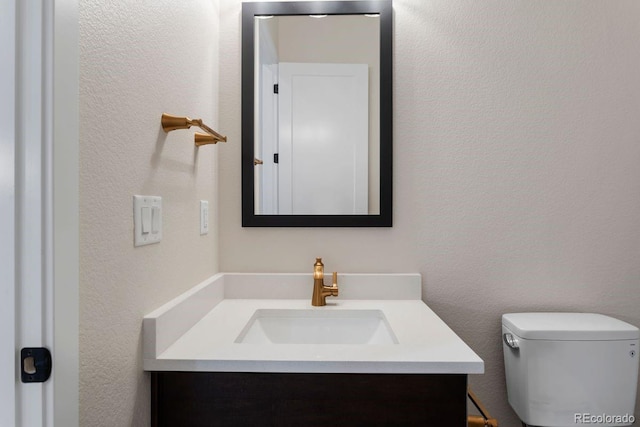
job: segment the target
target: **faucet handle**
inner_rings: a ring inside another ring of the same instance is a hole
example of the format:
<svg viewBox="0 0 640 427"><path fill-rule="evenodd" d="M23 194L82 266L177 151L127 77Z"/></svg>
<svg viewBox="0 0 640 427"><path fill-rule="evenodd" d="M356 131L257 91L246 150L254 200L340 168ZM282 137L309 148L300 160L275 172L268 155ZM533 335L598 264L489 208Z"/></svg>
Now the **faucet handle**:
<svg viewBox="0 0 640 427"><path fill-rule="evenodd" d="M332 279L332 287L337 288L338 286L337 272L333 272Z"/></svg>

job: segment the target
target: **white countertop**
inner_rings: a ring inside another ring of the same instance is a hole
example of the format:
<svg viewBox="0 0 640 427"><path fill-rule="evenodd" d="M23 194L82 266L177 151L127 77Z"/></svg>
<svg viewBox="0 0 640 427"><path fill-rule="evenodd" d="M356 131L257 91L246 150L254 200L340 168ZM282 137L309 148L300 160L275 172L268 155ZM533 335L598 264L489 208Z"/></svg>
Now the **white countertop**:
<svg viewBox="0 0 640 427"><path fill-rule="evenodd" d="M484 363L420 298L420 275L377 275L373 281L371 275L342 276L341 293L346 297L327 298L327 307L312 307L309 298L299 298L303 294L310 294L312 285L311 275L266 275L218 274L189 292L148 315L144 320L144 334L145 348L144 369L148 371L281 372L332 373L419 373L478 374L484 372ZM248 344L234 342L257 309L367 310L371 309L382 310L397 339L398 344ZM264 292L253 293L250 289L276 289L274 293L277 299L264 298L269 295ZM360 289L384 299L354 299L362 296ZM247 298L252 293L258 297ZM284 295L298 298L283 298Z"/></svg>

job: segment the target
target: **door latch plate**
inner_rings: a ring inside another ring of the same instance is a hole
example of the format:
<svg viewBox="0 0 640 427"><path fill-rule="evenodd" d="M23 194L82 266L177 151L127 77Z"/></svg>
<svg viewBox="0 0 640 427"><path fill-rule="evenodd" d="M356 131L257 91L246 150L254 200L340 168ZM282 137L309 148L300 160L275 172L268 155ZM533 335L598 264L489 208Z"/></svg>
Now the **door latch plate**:
<svg viewBox="0 0 640 427"><path fill-rule="evenodd" d="M45 348L36 348L29 347L21 349L21 381L24 383L33 383L44 382L48 380L51 374L52 368L52 359L50 351Z"/></svg>

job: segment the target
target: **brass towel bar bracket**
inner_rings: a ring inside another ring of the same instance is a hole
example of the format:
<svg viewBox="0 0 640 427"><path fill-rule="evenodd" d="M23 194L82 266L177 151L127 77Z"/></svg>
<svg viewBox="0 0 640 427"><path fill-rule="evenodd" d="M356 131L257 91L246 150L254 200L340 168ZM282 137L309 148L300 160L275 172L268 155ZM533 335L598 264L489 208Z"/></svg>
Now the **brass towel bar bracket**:
<svg viewBox="0 0 640 427"><path fill-rule="evenodd" d="M198 146L209 144L215 144L218 142L227 142L227 137L220 134L209 127L202 122L202 119L191 119L188 117L174 116L163 112L161 119L161 124L164 131L168 133L168 132L179 129L188 129L192 126L195 126L208 133L207 134L196 132L194 138L195 145Z"/></svg>

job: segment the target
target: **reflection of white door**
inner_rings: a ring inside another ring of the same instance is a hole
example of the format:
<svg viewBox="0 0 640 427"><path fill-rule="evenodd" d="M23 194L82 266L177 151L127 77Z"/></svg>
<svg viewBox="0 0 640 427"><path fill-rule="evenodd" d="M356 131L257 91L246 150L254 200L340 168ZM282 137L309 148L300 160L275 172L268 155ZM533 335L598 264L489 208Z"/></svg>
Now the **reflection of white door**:
<svg viewBox="0 0 640 427"><path fill-rule="evenodd" d="M368 66L364 64L329 64L279 63L279 214L368 214Z"/></svg>

